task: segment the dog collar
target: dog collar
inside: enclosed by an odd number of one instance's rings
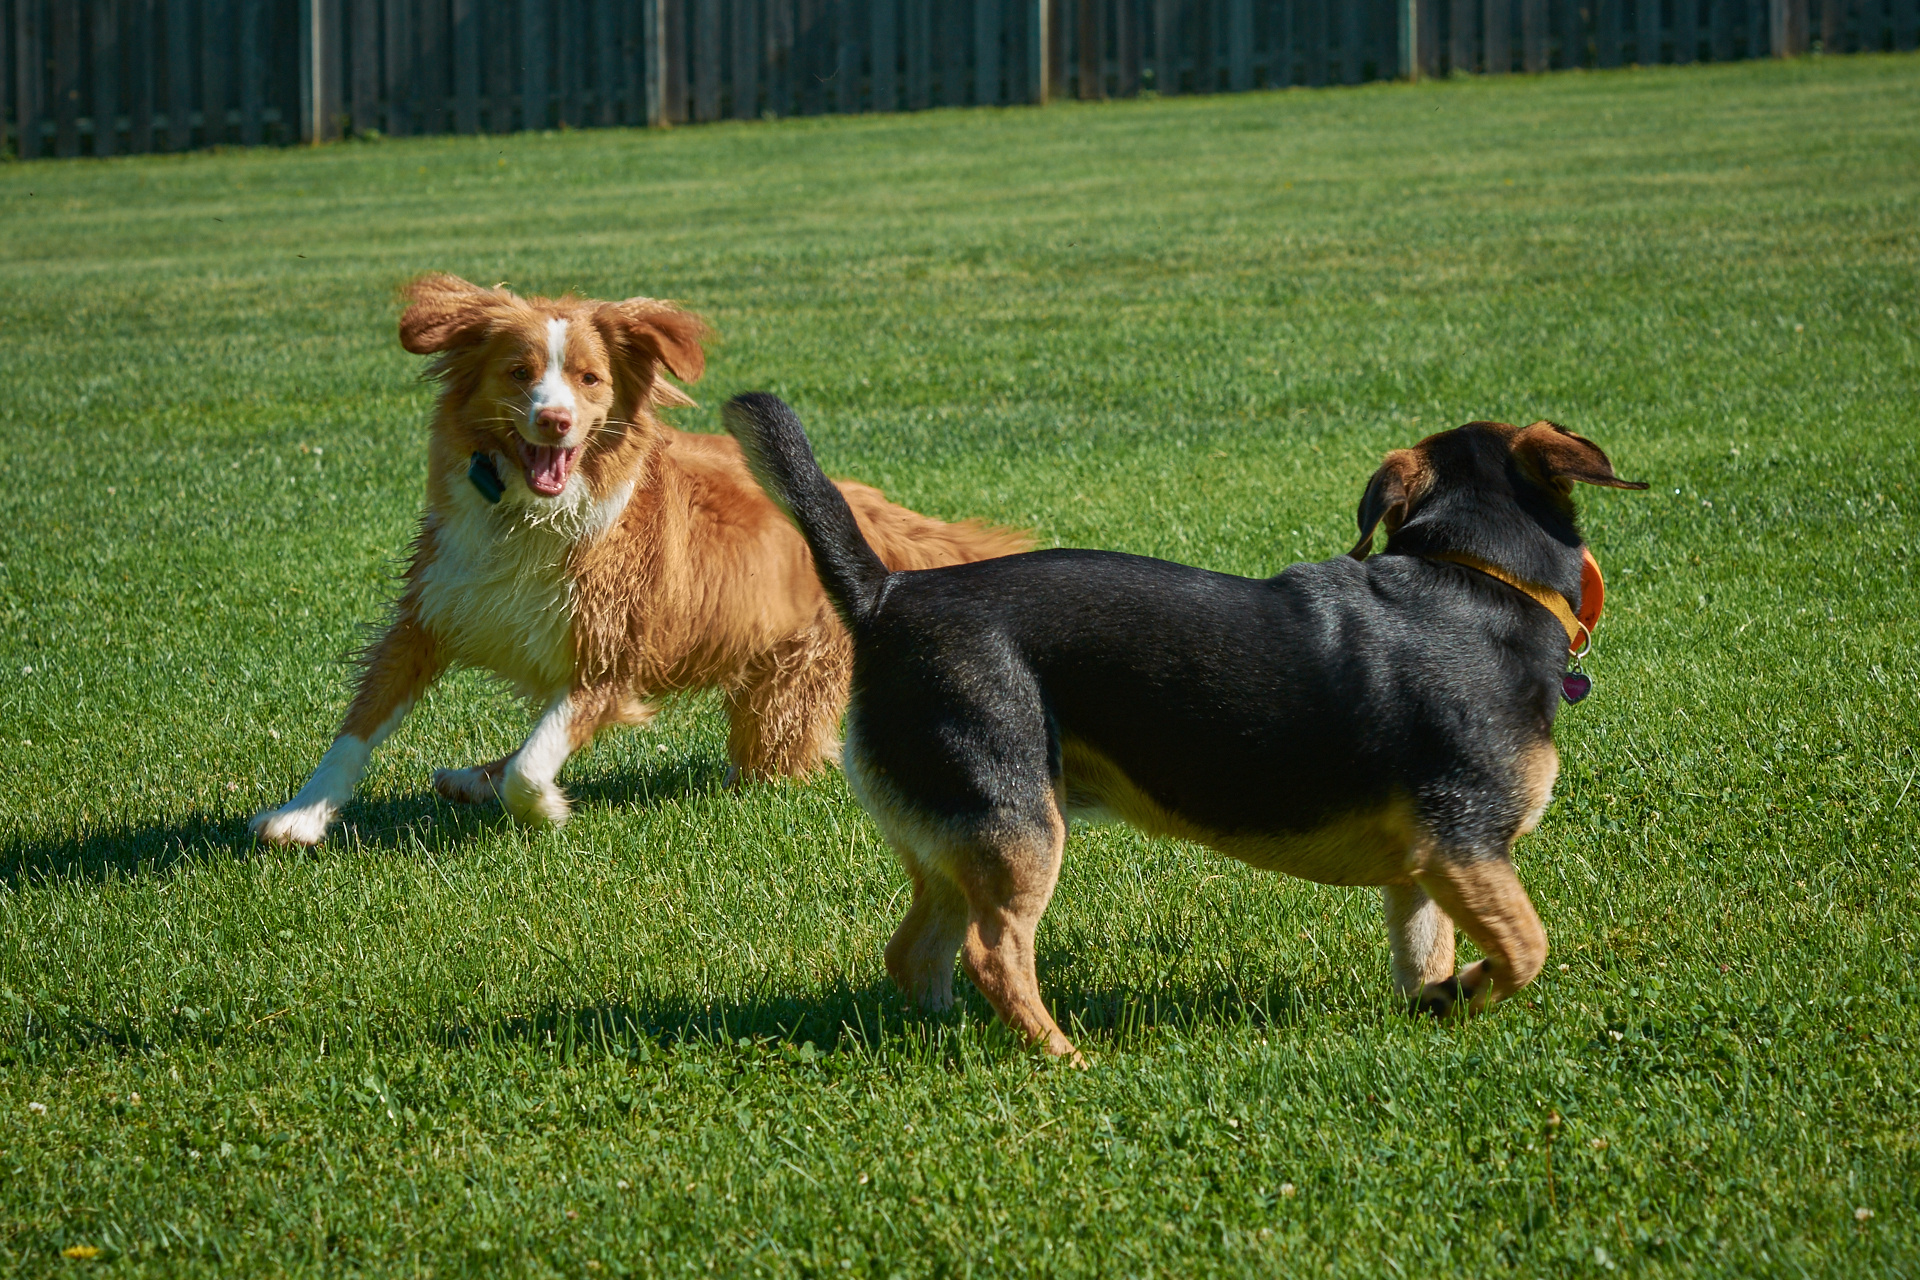
[[[1575,612],[1563,595],[1543,585],[1525,580],[1481,558],[1461,551],[1434,554],[1428,558],[1456,563],[1488,575],[1523,593],[1553,614],[1566,631],[1569,642],[1569,652],[1576,660],[1585,656],[1591,647],[1592,632],[1590,622]],[[1590,604],[1592,622],[1597,622],[1599,613],[1599,597],[1604,588],[1592,590],[1589,585],[1600,586],[1599,567],[1590,552],[1583,548],[1583,604]]]

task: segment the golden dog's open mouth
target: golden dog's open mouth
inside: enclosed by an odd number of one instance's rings
[[[563,492],[572,471],[578,448],[534,445],[523,440],[518,444],[519,456],[528,486],[537,495],[552,497]]]

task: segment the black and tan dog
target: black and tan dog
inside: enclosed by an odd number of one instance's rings
[[[1149,832],[1196,840],[1253,865],[1329,884],[1381,886],[1397,988],[1433,1013],[1508,997],[1538,974],[1547,951],[1543,929],[1510,861],[1510,846],[1539,822],[1558,769],[1551,731],[1580,622],[1584,548],[1570,495],[1572,481],[1627,489],[1598,446],[1555,425],[1467,424],[1388,455],[1359,505],[1362,544],[1347,556],[1252,580],[1125,554],[1077,550],[1044,551],[926,571],[891,573],[868,546],[789,408],[769,394],[734,399],[725,416],[761,483],[804,534],[824,587],[846,621],[856,653],[843,762],[851,787],[902,857],[915,885],[912,905],[885,952],[891,976],[929,1008],[950,1004],[955,953],[1006,1023],[1056,1054],[1076,1054],[1043,1003],[1035,975],[1034,932],[1056,884],[1068,816],[1117,816]],[[1486,958],[1455,975],[1453,922],[1461,925]],[[1378,524],[1388,532],[1385,553],[1366,559]]]

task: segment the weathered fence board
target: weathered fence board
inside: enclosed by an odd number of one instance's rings
[[[53,53],[50,84],[56,139],[55,154],[62,157],[79,155],[78,138],[79,54],[78,15],[73,4],[55,3],[50,7]]]
[[[473,134],[479,132],[480,55],[479,16],[475,9],[480,0],[452,0],[450,18],[454,68],[454,98],[452,132],[460,134]]]
[[[119,114],[118,71],[119,43],[118,12],[112,0],[90,0],[90,42],[91,76],[88,99],[94,155],[114,155]]]
[[[39,0],[17,0],[16,21],[16,82],[17,86],[16,153],[23,158],[38,158],[42,153],[43,98],[41,80],[45,61],[35,54],[41,49],[45,34],[41,25],[42,5]]]
[[[1547,0],[1522,0],[1521,13],[1522,70],[1529,74],[1543,73],[1549,69],[1550,34],[1548,23]]]
[[[266,11],[264,0],[240,0],[239,55],[239,107],[241,119],[241,145],[258,146],[264,139],[265,112],[264,83],[267,34],[263,27]]]

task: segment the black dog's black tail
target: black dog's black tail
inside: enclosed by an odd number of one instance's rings
[[[810,546],[821,585],[850,629],[873,612],[890,571],[864,537],[842,493],[821,471],[802,426],[792,409],[772,393],[748,393],[734,397],[723,408],[723,422],[742,447],[748,466],[769,497],[788,515]]]

